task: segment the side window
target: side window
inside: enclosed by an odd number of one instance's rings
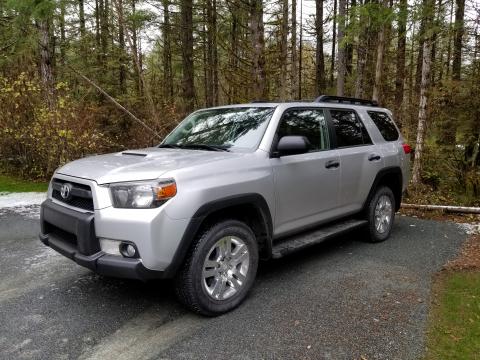
[[[355,111],[346,109],[331,109],[330,112],[336,135],[337,143],[337,147],[349,147],[367,144],[371,144],[371,140],[365,127],[356,114]]]
[[[368,114],[375,124],[386,141],[393,141],[398,140],[399,134],[397,129],[393,121],[388,114],[383,112],[373,111],[368,111]]]
[[[328,127],[326,121],[323,109],[289,109],[284,112],[277,132],[278,140],[284,136],[305,136],[309,141],[311,146],[310,151],[316,151],[329,149]]]

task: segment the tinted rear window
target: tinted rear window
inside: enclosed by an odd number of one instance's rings
[[[337,143],[337,147],[346,147],[357,146],[367,144],[371,144],[370,138],[363,124],[356,115],[355,111],[347,109],[331,109],[330,112],[331,117],[335,130]]]
[[[394,141],[399,138],[399,134],[392,119],[391,119],[389,115],[383,112],[372,111],[368,111],[369,115],[379,130],[383,137],[387,141]]]

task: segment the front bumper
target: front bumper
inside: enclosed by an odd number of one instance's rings
[[[41,224],[41,232],[39,235],[40,240],[46,245],[63,255],[73,260],[78,264],[92,270],[97,273],[108,276],[144,280],[166,277],[164,271],[155,271],[146,268],[140,259],[130,258],[106,254],[100,250],[99,241],[95,234],[94,219],[93,213],[83,213],[59,205],[48,199],[42,203],[40,220]]]

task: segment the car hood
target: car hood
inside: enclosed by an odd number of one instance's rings
[[[93,156],[88,157],[68,163],[57,170],[56,173],[76,177],[93,180],[100,184],[129,181],[154,179],[158,178],[169,171],[230,158],[235,158],[246,154],[229,152],[219,152],[200,150],[172,149],[164,148],[147,148],[138,150],[129,150],[117,153]]]

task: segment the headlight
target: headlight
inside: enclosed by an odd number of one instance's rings
[[[177,190],[175,180],[160,180],[158,181],[132,182],[109,184],[113,205],[116,208],[155,208],[160,206],[168,200],[176,195]]]

